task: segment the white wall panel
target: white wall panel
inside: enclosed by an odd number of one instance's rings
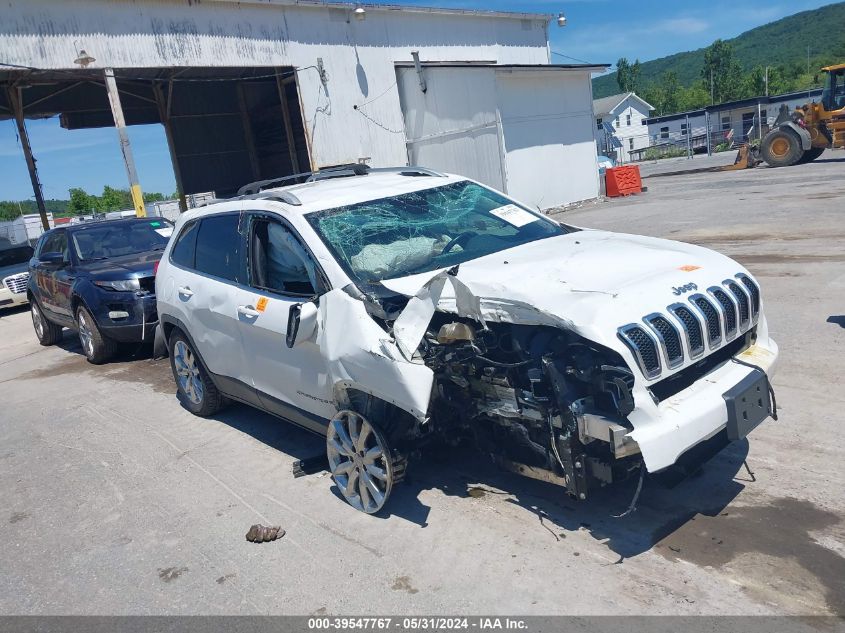
[[[551,72],[547,70],[509,73],[501,69],[497,74],[497,86],[504,138],[507,192],[523,202],[543,209],[598,197],[599,189],[594,137],[592,131],[594,124],[589,72]]]

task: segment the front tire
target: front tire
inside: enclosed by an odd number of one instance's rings
[[[216,387],[190,343],[182,333],[177,330],[170,335],[169,346],[171,367],[177,386],[179,401],[193,414],[202,417],[211,416],[222,408],[225,404],[225,399]]]
[[[798,163],[804,154],[802,147],[801,140],[796,133],[788,129],[778,129],[767,134],[762,143],[761,150],[765,162],[772,167],[777,167],[790,166]]]
[[[90,363],[99,365],[105,363],[113,357],[117,349],[117,343],[103,334],[99,329],[95,320],[89,311],[84,306],[80,306],[77,311],[76,318],[80,342],[82,346],[83,352]]]
[[[31,307],[31,315],[35,332],[41,346],[51,346],[56,344],[62,339],[63,329],[62,327],[53,323],[46,318],[36,300],[33,298],[30,303]]]
[[[397,458],[381,431],[360,414],[349,409],[337,413],[331,421],[327,433],[327,456],[332,477],[340,493],[353,508],[368,514],[375,514],[385,506],[394,487],[404,470],[404,464]]]

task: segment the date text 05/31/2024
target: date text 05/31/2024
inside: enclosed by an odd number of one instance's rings
[[[308,631],[333,630],[464,630],[522,630],[527,628],[525,621],[519,618],[497,617],[430,617],[316,617],[308,619]]]

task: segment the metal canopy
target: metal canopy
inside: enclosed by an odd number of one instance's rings
[[[293,173],[311,166],[293,68],[257,68],[211,68],[115,69],[118,89],[127,125],[164,123],[177,180],[182,192],[188,194],[212,190],[221,195],[230,195],[246,182]],[[16,69],[0,71],[0,85],[19,85],[24,116],[31,119],[59,116],[62,127],[69,129],[112,127],[114,122],[101,70],[40,71]],[[0,119],[13,118],[13,112],[4,88],[0,93]]]

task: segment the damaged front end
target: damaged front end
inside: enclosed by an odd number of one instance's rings
[[[438,311],[433,318],[418,350],[422,359],[435,375],[431,407],[433,430],[439,437],[454,440],[466,437],[504,468],[524,475],[565,486],[569,494],[584,500],[590,487],[624,479],[639,470],[641,461],[636,443],[626,436],[632,428],[626,417],[634,408],[632,393],[634,377],[619,355],[565,330],[552,327],[494,323],[485,326]]]
[[[407,364],[427,367],[434,375],[426,421],[417,427],[417,437],[435,438],[452,445],[468,440],[503,468],[523,475],[564,486],[572,497],[586,499],[591,488],[626,479],[640,470],[643,461],[638,447],[629,434],[633,428],[627,417],[634,408],[634,376],[618,352],[586,339],[560,324],[552,325],[521,324],[503,320],[485,320],[478,299],[457,278],[455,269],[434,276],[411,300],[393,295],[380,297],[359,295],[372,319],[391,333]],[[451,286],[455,313],[437,309],[447,287]]]

